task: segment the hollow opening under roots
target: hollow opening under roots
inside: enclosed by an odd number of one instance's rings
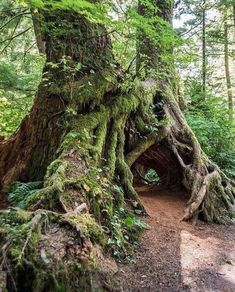
[[[183,173],[181,168],[178,162],[174,156],[172,152],[167,146],[166,142],[163,142],[157,145],[152,146],[144,153],[140,157],[137,161],[134,166],[134,171],[139,168],[143,170],[146,177],[150,176],[150,181],[153,175],[153,182],[161,185],[172,190],[172,191],[177,190],[183,188],[182,181]]]

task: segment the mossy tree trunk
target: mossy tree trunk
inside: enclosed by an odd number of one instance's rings
[[[179,100],[177,86],[177,82],[174,65],[171,58],[172,53],[171,48],[164,48],[163,46],[154,44],[148,36],[142,33],[139,42],[138,51],[139,57],[139,64],[144,63],[148,72],[149,70],[148,78],[151,79],[152,86],[158,89],[153,94],[153,101],[154,109],[158,121],[167,120],[167,125],[160,126],[155,138],[157,142],[150,138],[150,144],[147,138],[146,144],[152,146],[147,149],[146,145],[140,149],[139,154],[134,151],[132,159],[130,158],[131,154],[128,155],[132,165],[134,161],[133,157],[137,158],[137,162],[144,164],[156,170],[167,184],[176,184],[180,182],[191,194],[183,218],[185,220],[196,219],[200,213],[206,221],[223,222],[229,219],[234,201],[234,183],[215,165],[209,160],[203,152],[194,134],[188,125],[182,112],[179,106]],[[171,24],[173,12],[173,1],[167,1],[167,4],[160,1],[153,1],[153,4],[160,9],[155,12],[151,12],[142,4],[139,5],[139,11],[144,16],[162,15],[163,18]],[[162,140],[160,141],[161,133],[166,133]]]
[[[70,109],[78,114],[89,112],[89,107],[95,106],[102,99],[104,94],[110,90],[109,85],[112,82],[105,81],[103,70],[108,74],[113,63],[113,59],[110,42],[106,35],[106,31],[102,26],[90,24],[83,16],[70,12],[55,11],[50,13],[41,13],[41,25],[48,28],[43,33],[46,46],[46,64],[43,71],[43,78],[35,97],[33,106],[29,114],[23,121],[16,133],[10,139],[0,142],[0,186],[8,185],[10,183],[17,180],[25,181],[42,179],[45,174],[47,166],[58,156],[57,150],[62,140],[63,135],[71,128],[69,115],[71,114]],[[97,93],[97,102],[93,92],[89,94],[89,89],[96,91],[96,88],[92,88],[89,84],[90,79],[98,83],[93,87],[98,86]],[[82,70],[77,70],[79,63],[83,64]],[[56,29],[62,25],[61,30]],[[77,104],[73,101],[77,99]],[[79,97],[83,95],[79,101]]]
[[[8,140],[2,141],[0,145],[0,170],[1,184],[6,185],[16,180],[40,180],[45,173],[43,188],[33,193],[26,194],[23,200],[26,211],[14,210],[9,214],[7,210],[0,215],[7,224],[1,233],[5,239],[3,247],[3,265],[7,270],[11,291],[16,284],[21,292],[36,286],[35,290],[42,291],[49,285],[49,292],[59,285],[74,290],[94,285],[90,281],[87,261],[93,257],[99,262],[100,258],[95,256],[94,248],[97,244],[104,245],[111,239],[118,237],[120,243],[125,241],[120,227],[115,220],[120,209],[128,204],[136,208],[144,209],[133,186],[132,166],[137,163],[156,169],[162,181],[168,184],[182,184],[192,194],[183,219],[192,219],[201,212],[206,220],[219,222],[228,215],[233,197],[232,182],[214,165],[205,156],[179,108],[177,94],[177,83],[174,77],[174,67],[171,61],[163,55],[171,53],[172,48],[163,49],[155,45],[142,31],[138,43],[138,52],[137,69],[144,67],[147,77],[136,79],[133,88],[127,91],[122,90],[120,85],[122,81],[121,70],[115,63],[108,33],[102,25],[91,23],[83,16],[71,11],[55,11],[42,13],[47,28],[44,33],[46,48],[47,62],[44,69],[44,79],[40,85],[30,114],[25,119],[17,132]],[[158,9],[158,16],[171,23],[173,6],[172,2],[152,1]],[[146,7],[140,5],[138,12],[144,16],[151,14]],[[25,271],[32,273],[27,282],[23,280]],[[17,229],[6,227],[13,223],[17,225]]]
[[[124,196],[129,200],[128,204],[143,208],[132,185],[132,173],[125,160],[125,125],[131,113],[140,108],[144,111],[145,103],[140,96],[134,93],[129,94],[122,92],[118,83],[119,77],[119,68],[115,65],[109,36],[104,26],[90,22],[83,16],[72,11],[46,10],[41,12],[46,29],[43,34],[46,47],[46,63],[43,73],[43,79],[38,89],[31,112],[23,121],[17,132],[10,139],[1,141],[0,148],[0,164],[1,186],[6,186],[17,180],[26,181],[38,181],[44,177],[43,189],[24,193],[19,204],[26,210],[16,209],[0,212],[3,225],[1,229],[2,266],[7,274],[7,288],[11,291],[53,291],[60,289],[67,291],[90,291],[98,280],[93,278],[93,271],[99,269],[100,264],[108,259],[102,259],[101,246],[109,246],[115,252],[114,242],[118,241],[117,246],[124,252],[125,240],[120,219],[121,209],[124,205]],[[140,81],[136,89],[144,87]]]

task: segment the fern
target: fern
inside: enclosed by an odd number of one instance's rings
[[[42,188],[43,184],[43,181],[33,181],[35,182],[30,182],[26,183],[22,182],[16,182],[13,184],[11,186],[8,190],[7,192],[8,194],[8,199],[11,205],[16,207],[23,208],[24,208],[26,198],[27,198],[31,195],[36,191]]]

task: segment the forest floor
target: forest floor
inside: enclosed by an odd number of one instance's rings
[[[172,192],[159,188],[157,189],[140,193],[141,199],[149,216],[142,219],[150,226],[150,229],[145,230],[141,237],[138,249],[133,256],[133,261],[129,264],[119,264],[118,268],[117,277],[118,281],[122,287],[121,292],[129,292],[165,292],[186,291],[215,292],[219,291],[224,292],[235,292],[235,224],[227,226],[211,224],[207,224],[200,221],[194,226],[188,223],[180,221],[187,198],[182,192]],[[5,200],[0,201],[1,208],[5,208],[7,204]]]
[[[226,292],[235,291],[235,225],[226,226],[211,224],[210,225],[200,222],[195,226],[180,221],[187,198],[179,192],[172,192],[161,189],[140,193],[141,199],[149,215],[145,220],[151,227],[143,233],[141,238],[139,247],[133,258],[133,263],[127,265],[121,264],[119,267],[118,277],[123,287],[123,291],[201,291],[221,291]]]

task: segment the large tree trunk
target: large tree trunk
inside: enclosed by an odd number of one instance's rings
[[[98,245],[107,245],[108,239],[124,242],[121,225],[116,219],[121,207],[131,206],[142,210],[142,206],[133,187],[133,177],[131,169],[135,162],[156,169],[163,182],[169,185],[182,184],[192,193],[184,219],[194,218],[200,211],[206,220],[220,222],[229,215],[230,206],[233,196],[230,180],[206,158],[178,106],[176,83],[174,77],[174,67],[163,54],[171,54],[173,48],[167,48],[165,52],[141,32],[141,37],[138,41],[138,64],[144,64],[148,78],[138,80],[136,87],[124,93],[117,84],[121,82],[120,69],[115,66],[109,37],[104,27],[90,22],[82,16],[72,11],[43,12],[47,26],[45,36],[47,63],[44,70],[46,78],[39,87],[31,113],[23,122],[18,131],[9,139],[0,144],[0,164],[1,184],[5,185],[17,180],[40,180],[46,171],[43,188],[35,192],[28,192],[23,199],[25,211],[17,209],[0,213],[4,223],[1,234],[5,240],[2,248],[3,254],[3,263],[8,275],[8,288],[13,291],[16,285],[19,291],[55,291],[55,287],[69,291],[89,291],[95,284],[91,280],[93,269],[92,258],[101,263]],[[171,22],[172,16],[172,2],[152,1],[159,8],[158,13],[165,20]],[[147,8],[140,5],[138,12],[144,16]]]
[[[112,52],[110,46],[110,42],[105,34],[106,32],[103,27],[89,24],[85,18],[72,12],[56,12],[48,14],[41,14],[42,26],[47,24],[49,31],[44,32],[44,39],[46,46],[46,63],[43,73],[43,80],[39,86],[30,114],[24,119],[20,127],[17,131],[11,138],[0,143],[0,186],[7,185],[12,182],[18,180],[26,181],[31,180],[39,180],[44,177],[47,166],[58,156],[57,150],[61,142],[61,138],[70,127],[69,123],[70,119],[69,114],[65,111],[72,107],[73,99],[77,98],[84,93],[84,100],[78,101],[76,108],[76,113],[88,112],[92,104],[91,100],[95,99],[92,92],[90,97],[88,89],[97,90],[86,83],[90,80],[105,82],[105,78],[102,74],[102,70],[109,69],[113,61]],[[106,90],[110,91],[106,84],[101,84],[98,94],[104,94]],[[62,21],[67,34],[64,35],[64,31],[59,32],[55,29]],[[84,67],[78,72],[75,67],[81,62]],[[86,85],[79,92],[79,82]],[[88,73],[94,69],[94,74]],[[98,57],[102,54],[102,58]]]
[[[41,12],[46,30],[44,34],[47,58],[42,81],[39,87],[31,112],[23,121],[17,132],[9,139],[0,142],[0,167],[1,187],[6,186],[17,180],[26,181],[44,180],[43,188],[33,193],[28,191],[23,198],[24,207],[27,211],[17,209],[4,211],[0,214],[3,225],[1,229],[2,265],[7,275],[7,288],[11,291],[54,291],[58,289],[69,291],[89,291],[95,288],[96,283],[102,288],[103,283],[97,283],[101,280],[111,271],[105,272],[105,266],[109,266],[107,257],[102,259],[99,245],[108,245],[108,238],[120,241],[119,246],[123,250],[125,240],[122,233],[121,223],[117,223],[117,213],[123,205],[125,195],[135,207],[143,208],[132,185],[132,173],[125,160],[124,152],[125,144],[125,124],[130,114],[140,106],[141,100],[135,96],[131,98],[120,92],[118,85],[119,71],[115,65],[109,36],[105,28],[101,25],[89,22],[85,17],[72,11],[46,10]],[[122,185],[123,189],[113,187],[114,183]],[[96,278],[97,269],[103,276]],[[13,227],[10,231],[7,226]]]

